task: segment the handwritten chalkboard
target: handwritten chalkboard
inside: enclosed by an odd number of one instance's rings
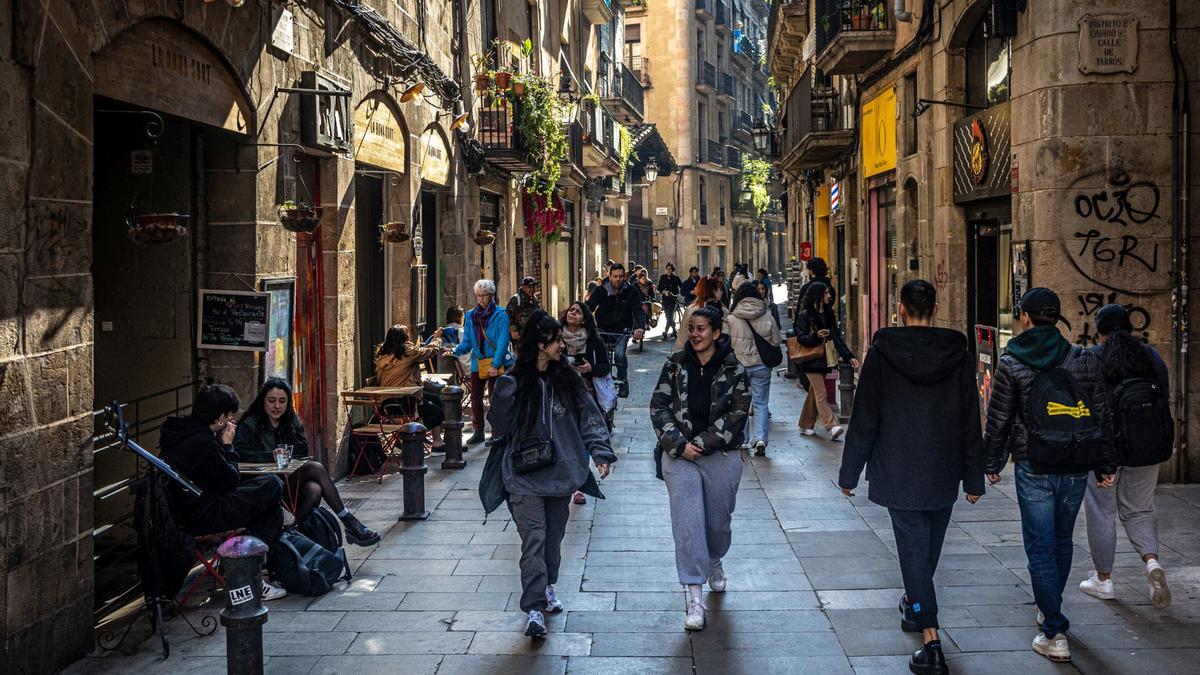
[[[268,337],[270,302],[270,293],[201,289],[198,306],[199,348],[250,351],[267,351]]]

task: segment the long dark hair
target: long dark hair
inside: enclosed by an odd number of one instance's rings
[[[408,351],[410,339],[408,328],[402,325],[393,325],[387,332],[385,336],[384,342],[379,345],[376,350],[376,358],[386,355],[391,355],[398,359],[403,357]]]
[[[542,413],[540,407],[542,403],[541,388],[538,381],[541,376],[537,368],[537,360],[540,346],[562,338],[562,325],[542,309],[534,311],[525,324],[521,333],[512,374],[517,384],[517,410],[523,420],[529,423]],[[577,372],[561,360],[549,362],[545,375],[547,383],[561,404],[569,410],[573,410],[583,385]]]
[[[735,307],[743,300],[747,298],[751,298],[762,301],[762,297],[758,289],[758,281],[747,280],[740,285],[734,295],[731,306]]]
[[[824,283],[818,282],[813,282],[809,286],[802,301],[802,309],[806,311],[813,311],[820,315],[826,310],[824,298],[829,289]]]
[[[280,420],[280,428],[289,428],[294,424],[296,417],[293,405],[293,392],[291,386],[286,380],[276,377],[271,377],[266,380],[261,387],[256,397],[239,420],[239,424],[247,419],[252,417],[261,422],[265,422],[269,419],[265,409],[265,399],[269,392],[275,389],[279,389],[285,392],[287,402],[285,411]]]
[[[1142,341],[1131,334],[1132,327],[1126,307],[1115,304],[1107,304],[1097,313],[1096,326],[1097,332],[1108,337],[1100,349],[1103,378],[1110,383],[1117,383],[1128,378],[1141,378],[1154,379],[1156,375],[1153,362],[1146,352]]]
[[[566,307],[562,313],[559,322],[564,329],[567,325],[566,314],[573,307],[577,306],[581,309],[583,328],[587,331],[589,342],[594,339],[599,340],[599,333],[593,312],[586,304],[583,300],[576,300]]]

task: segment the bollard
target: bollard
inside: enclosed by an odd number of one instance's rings
[[[262,636],[262,624],[268,620],[268,610],[262,603],[263,584],[261,572],[268,550],[266,544],[257,538],[250,536],[238,536],[225,541],[218,549],[225,590],[225,607],[220,613],[220,623],[226,627],[226,642],[227,672],[231,675],[262,675],[264,663]]]
[[[838,366],[839,371],[838,386],[840,394],[839,421],[844,424],[850,420],[851,411],[853,406],[855,387],[855,372],[851,365],[841,362]]]
[[[464,424],[462,417],[462,404],[464,393],[463,387],[454,385],[448,385],[442,389],[441,396],[445,415],[443,423],[443,438],[445,445],[445,456],[441,466],[442,470],[466,468],[466,461],[463,455],[462,440],[462,431]]]
[[[427,429],[421,423],[412,422],[402,426],[399,432],[402,442],[402,466],[400,470],[403,477],[403,491],[404,511],[398,520],[425,520],[429,515],[425,509],[424,486],[424,476],[428,470],[424,463],[424,446]]]

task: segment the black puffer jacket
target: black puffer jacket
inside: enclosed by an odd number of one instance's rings
[[[642,328],[646,325],[647,319],[642,307],[644,299],[640,290],[628,282],[624,282],[619,290],[613,292],[610,280],[606,280],[593,290],[585,303],[594,313],[598,328],[603,332],[615,333]]]
[[[1028,399],[1033,382],[1039,373],[1061,365],[1070,373],[1090,399],[1104,433],[1100,461],[1094,469],[1097,475],[1115,473],[1116,457],[1112,440],[1113,430],[1108,390],[1103,380],[1099,357],[1076,346],[1069,345],[1052,325],[1031,328],[1013,339],[1000,359],[992,383],[984,434],[985,470],[986,474],[1000,474],[1011,454],[1013,461],[1025,461],[1027,457],[1027,435]]]
[[[832,308],[828,308],[819,313],[810,309],[801,312],[794,325],[794,333],[801,344],[807,347],[811,347],[823,344],[827,340],[832,340],[836,351],[840,359],[845,362],[850,362],[855,356],[845,343]],[[804,362],[799,367],[801,371],[828,374],[837,364],[829,364],[823,354],[816,359]],[[830,336],[823,339],[817,336],[817,332],[823,329],[830,330]]]

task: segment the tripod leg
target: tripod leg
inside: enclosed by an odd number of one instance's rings
[[[163,660],[169,659],[170,649],[169,640],[167,634],[166,626],[164,622],[162,610],[162,600],[156,600],[154,604],[154,612],[152,616],[152,622],[156,622],[162,644]]]

